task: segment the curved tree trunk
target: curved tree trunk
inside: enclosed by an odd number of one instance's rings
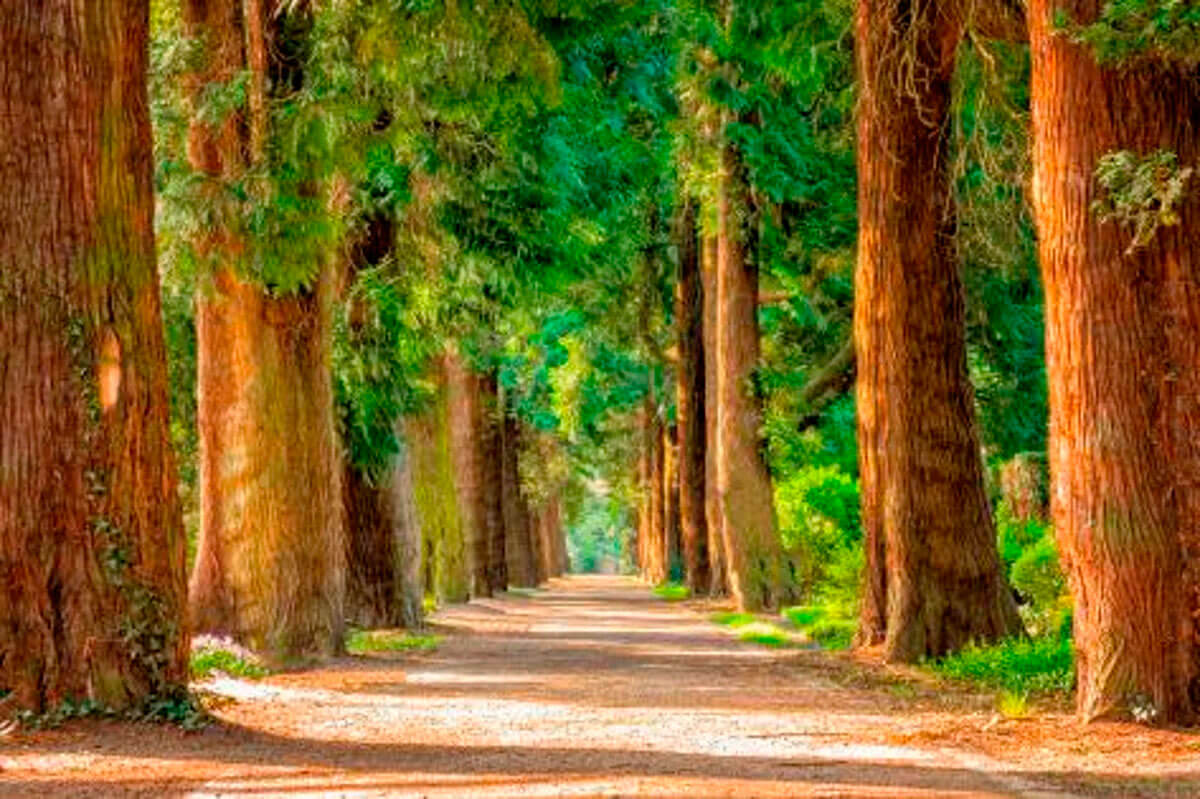
[[[18,706],[37,712],[71,697],[87,697],[120,710],[186,686],[188,637],[183,621],[185,574],[184,539],[168,433],[165,358],[153,229],[152,156],[147,90],[148,2],[89,5],[59,0],[23,0],[7,4],[0,18],[0,185],[0,441],[0,688],[11,690]]]
[[[752,215],[744,167],[731,142],[723,144],[718,201],[716,337],[717,402],[718,406],[716,468],[718,502],[730,592],[741,610],[776,608],[786,599],[782,571],[783,558],[775,527],[772,487],[759,438],[762,405],[754,387],[754,374],[759,358],[759,335],[757,315],[757,266],[751,252],[756,232],[750,226]]]
[[[855,331],[858,370],[857,405],[867,571],[859,643],[883,643],[888,659],[910,662],[925,656],[938,656],[972,641],[992,640],[1020,630],[1015,605],[1001,572],[983,474],[971,387],[966,366],[964,294],[954,246],[955,221],[950,192],[946,130],[955,52],[961,36],[961,21],[942,4],[927,2],[908,5],[892,0],[859,0],[855,25],[860,85],[858,152],[860,228],[855,290]]]
[[[717,434],[720,410],[717,394],[718,376],[716,335],[717,303],[717,236],[704,235],[702,239],[701,260],[703,349],[704,369],[704,405],[705,409],[704,428],[704,513],[707,533],[710,581],[707,592],[714,596],[724,595],[728,591],[727,562],[724,546],[723,521],[717,488],[717,461],[718,445]]]
[[[1200,94],[1194,71],[1149,60],[1101,69],[1089,49],[1072,43],[1057,30],[1052,15],[1065,12],[1069,19],[1090,23],[1097,11],[1096,2],[1034,0],[1029,11],[1033,53],[1032,103],[1034,130],[1035,207],[1046,296],[1047,350],[1051,418],[1049,443],[1052,509],[1061,555],[1073,592],[1079,714],[1085,719],[1134,714],[1161,724],[1194,721],[1200,689],[1200,650],[1196,620],[1200,611],[1200,437],[1200,194],[1193,176],[1180,203],[1178,225],[1158,229],[1147,245],[1131,249],[1131,230],[1121,223],[1100,221],[1089,209],[1099,195],[1093,173],[1102,155],[1124,149],[1141,156],[1163,148],[1175,152],[1180,166],[1200,166]]]
[[[710,587],[708,532],[705,514],[705,464],[706,460],[705,367],[703,316],[704,303],[697,243],[696,209],[693,201],[688,198],[681,212],[677,230],[679,261],[676,285],[675,314],[678,356],[676,411],[678,444],[679,524],[686,583],[693,594],[707,593]]]

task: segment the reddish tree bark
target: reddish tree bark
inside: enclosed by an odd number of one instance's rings
[[[481,429],[478,437],[482,470],[483,517],[487,532],[487,581],[492,593],[503,592],[509,585],[507,558],[506,530],[504,521],[502,412],[497,375],[494,370],[479,377]]]
[[[1196,623],[1200,608],[1200,368],[1200,198],[1194,176],[1178,208],[1179,224],[1157,230],[1148,245],[1131,249],[1131,228],[1116,222],[1102,222],[1089,208],[1100,192],[1092,174],[1103,154],[1122,149],[1142,156],[1161,149],[1173,151],[1183,167],[1200,164],[1200,92],[1193,69],[1151,56],[1102,67],[1086,47],[1074,44],[1055,27],[1056,13],[1083,24],[1094,20],[1100,7],[1096,0],[1034,1],[1029,7],[1033,60],[1034,198],[1046,299],[1047,355],[1051,413],[1049,449],[1052,510],[1061,556],[1073,592],[1079,714],[1085,719],[1134,714],[1162,724],[1195,720],[1200,689],[1200,648]]]
[[[992,640],[1020,630],[1015,605],[1001,573],[983,473],[966,360],[963,289],[955,251],[946,136],[952,75],[963,24],[955,9],[934,2],[907,4],[894,0],[858,0],[856,50],[860,80],[858,155],[860,227],[855,289],[855,334],[858,366],[857,395],[862,511],[867,563],[859,643],[882,643],[888,659],[908,662],[953,650],[972,640]]]
[[[0,683],[22,708],[39,711],[74,696],[122,709],[186,686],[188,637],[184,623],[185,545],[167,424],[166,368],[153,228],[152,149],[147,90],[148,2],[83,4],[61,0],[14,0],[0,14],[0,217],[0,552]]]
[[[664,580],[673,579],[683,569],[682,558],[679,506],[678,453],[675,437],[675,426],[664,424],[662,432],[663,470],[663,499],[662,504],[663,522],[663,559],[662,568]]]
[[[705,507],[706,416],[705,411],[705,361],[703,319],[703,296],[698,249],[695,203],[688,199],[680,214],[676,234],[679,258],[675,302],[676,335],[678,355],[676,411],[678,447],[678,482],[679,526],[686,582],[693,594],[708,593],[710,585],[708,534]]]
[[[488,577],[490,542],[489,514],[481,437],[484,433],[483,411],[479,378],[464,364],[458,355],[448,351],[444,361],[447,379],[448,407],[448,425],[451,438],[451,453],[456,475],[455,480],[460,515],[463,526],[471,597],[491,596]]]
[[[528,506],[521,490],[519,467],[520,437],[520,422],[508,413],[504,413],[501,427],[503,524],[509,585],[529,587],[537,584],[530,516]]]
[[[717,434],[720,410],[717,393],[718,371],[716,352],[717,286],[717,236],[704,235],[702,239],[701,260],[703,349],[704,371],[705,444],[704,449],[704,510],[707,533],[710,580],[707,592],[714,596],[724,595],[728,589],[724,548],[723,522],[717,488]]]

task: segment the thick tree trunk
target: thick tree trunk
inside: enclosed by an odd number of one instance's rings
[[[185,547],[167,426],[166,369],[153,229],[152,156],[147,90],[148,2],[88,5],[60,0],[23,0],[6,4],[0,19],[0,183],[0,422],[0,664],[0,688],[11,690],[18,706],[38,712],[69,697],[87,697],[118,709],[182,690],[186,684],[188,637],[184,623]]]
[[[688,199],[681,213],[677,230],[679,260],[675,304],[678,356],[676,410],[678,446],[679,524],[686,582],[693,594],[707,593],[710,587],[708,533],[705,511],[705,464],[706,460],[705,367],[703,312],[703,295],[697,237],[695,203]]]
[[[484,429],[480,380],[462,361],[457,354],[447,353],[444,360],[446,374],[449,412],[448,422],[459,509],[462,522],[471,597],[491,596],[488,573],[490,538],[489,515],[481,439]]]
[[[1049,444],[1052,508],[1061,556],[1074,594],[1079,714],[1085,719],[1133,714],[1162,724],[1195,720],[1200,689],[1200,650],[1197,627],[1200,556],[1200,246],[1200,196],[1194,176],[1178,206],[1178,225],[1159,228],[1146,246],[1130,249],[1132,231],[1121,223],[1100,221],[1089,209],[1099,192],[1093,173],[1103,154],[1122,149],[1142,156],[1163,148],[1174,152],[1183,167],[1200,163],[1200,93],[1193,70],[1147,60],[1100,68],[1089,49],[1072,43],[1056,29],[1054,14],[1089,23],[1097,13],[1097,2],[1034,0],[1029,9],[1033,58],[1032,103],[1034,131],[1035,207],[1046,296],[1047,350],[1051,419]]]
[[[410,455],[406,452],[373,482],[351,466],[347,466],[344,481],[345,508],[347,513],[348,565],[346,619],[353,624],[368,628],[404,626],[409,629],[420,629],[423,625],[422,532],[415,506]]]
[[[480,412],[481,427],[478,437],[482,470],[483,515],[487,532],[487,583],[492,593],[502,592],[508,587],[509,581],[503,494],[503,450],[502,413],[497,374],[493,371],[479,377],[478,384],[481,403]]]
[[[858,150],[860,228],[855,296],[855,332],[858,364],[857,405],[867,573],[859,641],[865,645],[882,641],[888,659],[911,662],[925,656],[938,656],[972,641],[992,640],[1020,630],[1015,605],[1001,573],[987,497],[966,360],[963,289],[954,246],[954,214],[950,192],[946,130],[955,53],[961,34],[961,21],[942,4],[927,2],[908,6],[895,0],[858,0],[856,46],[860,79]]]
[[[521,489],[519,466],[520,440],[520,422],[505,410],[501,424],[502,481],[502,507],[508,575],[508,583],[513,586],[530,587],[537,584],[529,509]]]
[[[469,597],[470,573],[467,567],[468,555],[458,482],[462,475],[457,458],[457,431],[453,425],[454,381],[441,371],[439,362],[432,366],[438,387],[429,405],[422,414],[404,419],[404,441],[412,476],[398,479],[411,479],[418,526],[421,530],[425,565],[422,582],[441,602],[463,602]]]
[[[723,144],[718,201],[716,336],[717,403],[718,409],[716,466],[718,501],[730,593],[742,611],[778,607],[786,598],[782,569],[783,558],[775,527],[772,487],[759,438],[762,405],[755,389],[754,374],[759,358],[759,336],[757,316],[757,266],[751,252],[754,236],[749,194],[742,160],[730,142]]]
[[[717,236],[704,235],[702,239],[701,258],[703,350],[704,368],[704,512],[707,534],[710,581],[707,592],[714,596],[725,595],[728,587],[722,516],[717,488],[717,458],[718,446],[717,435],[720,407],[717,396],[718,376],[716,336],[717,302]]]
[[[677,575],[682,576],[682,562],[679,515],[678,453],[675,441],[675,427],[670,425],[664,425],[662,433],[662,449],[664,454],[663,479],[662,489],[663,493],[663,579],[675,579]]]
[[[339,650],[342,642],[346,544],[341,507],[341,457],[334,425],[330,359],[331,289],[328,269],[308,296],[274,298],[224,268],[197,300],[198,392],[202,506],[201,526],[190,590],[192,620],[197,630],[225,634],[280,656]]]

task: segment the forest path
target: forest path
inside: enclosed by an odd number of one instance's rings
[[[1145,782],[1052,766],[1044,759],[995,761],[969,745],[975,736],[1004,733],[989,712],[947,708],[919,690],[869,679],[846,658],[819,652],[770,649],[738,642],[708,620],[704,604],[667,604],[632,580],[609,577],[575,577],[553,581],[548,590],[516,593],[443,610],[433,620],[446,639],[436,653],[342,658],[310,670],[281,674],[256,682],[219,678],[207,687],[229,701],[216,712],[224,722],[196,735],[150,725],[78,723],[54,732],[22,734],[0,742],[0,796],[194,796],[631,797],[635,796],[738,797],[1072,797],[1077,790],[1109,796],[1191,796],[1196,793],[1142,793]],[[1102,759],[1083,771],[1105,771]]]

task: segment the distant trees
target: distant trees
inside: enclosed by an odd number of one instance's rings
[[[37,712],[75,696],[123,710],[182,691],[187,682],[188,633],[184,623],[185,545],[167,424],[166,367],[153,222],[152,157],[147,81],[148,2],[81,4],[50,0],[24,0],[7,4],[0,18],[0,179],[6,189],[0,195],[0,582],[0,687],[10,690],[18,706]]]

